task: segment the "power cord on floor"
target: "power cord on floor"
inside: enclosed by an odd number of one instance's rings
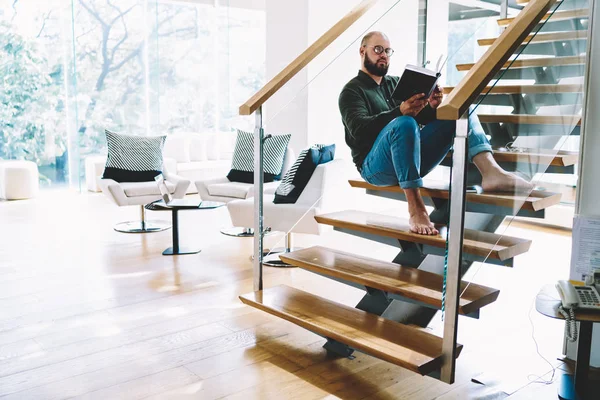
[[[550,380],[546,380],[541,376],[533,374],[528,374],[528,380],[533,383],[539,383],[547,385],[551,384],[555,381],[556,377],[556,368],[540,353],[538,344],[535,338],[535,328],[531,314],[534,307],[536,297],[534,297],[529,310],[528,317],[532,328],[531,332],[531,336],[535,344],[537,354],[541,358],[552,367],[552,375]]]

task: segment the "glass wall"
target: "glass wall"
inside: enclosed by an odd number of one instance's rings
[[[0,72],[5,88],[0,95],[0,159],[25,159],[38,163],[42,186],[80,185],[84,175],[84,160],[89,155],[106,153],[104,129],[130,134],[147,135],[187,132],[203,133],[229,131],[234,128],[251,128],[252,121],[237,116],[237,107],[265,82],[265,10],[260,8],[245,8],[244,1],[234,7],[224,0],[173,1],[166,0],[49,0],[44,2],[0,0]]]
[[[65,17],[70,11],[70,2],[50,0],[44,2],[0,0],[0,79],[3,85],[0,95],[0,159],[24,159],[36,162],[39,167],[41,185],[47,185],[66,182],[68,178],[68,135],[67,128],[68,112],[65,80],[68,76],[65,72],[67,61],[66,55],[65,36],[69,35],[65,28]]]

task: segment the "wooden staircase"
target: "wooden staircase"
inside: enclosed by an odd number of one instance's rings
[[[428,205],[435,207],[430,219],[437,223],[440,235],[424,236],[411,232],[407,220],[399,217],[358,210],[349,210],[315,216],[317,223],[332,226],[337,231],[397,247],[401,250],[391,263],[320,246],[291,252],[279,256],[285,263],[362,290],[365,295],[354,308],[287,286],[279,286],[256,291],[239,297],[244,303],[289,321],[326,338],[325,350],[343,356],[350,356],[356,349],[421,374],[436,373],[442,364],[442,339],[423,330],[441,307],[444,290],[444,257],[446,253],[448,210],[450,193],[447,183],[427,181],[420,191]],[[493,80],[478,98],[482,105],[513,105],[513,113],[478,112],[483,127],[492,138],[494,159],[503,166],[528,166],[536,170],[571,173],[578,158],[577,152],[553,150],[553,146],[536,148],[526,147],[515,149],[509,146],[521,135],[551,136],[557,133],[567,135],[577,130],[581,123],[579,112],[546,115],[538,113],[538,107],[527,107],[526,101],[539,100],[539,104],[563,105],[560,96],[581,94],[582,84],[561,83],[559,78],[582,76],[585,59],[584,54],[546,54],[544,47],[542,56],[507,61],[497,76],[510,79],[534,79],[535,83],[495,85]],[[467,223],[464,229],[462,275],[475,261],[513,267],[515,258],[529,250],[531,240],[494,233],[507,216],[545,217],[545,210],[560,203],[560,191],[535,190],[525,195],[502,193],[467,193],[466,200]],[[469,282],[461,281],[458,314],[478,319],[482,308],[493,303],[498,298],[499,290]],[[546,45],[585,39],[581,31],[569,32],[545,32],[524,37],[522,46]],[[350,180],[349,185],[372,195],[406,202],[404,192],[398,187],[378,187],[359,180]],[[583,9],[559,11],[542,16],[542,22],[565,21],[588,16]],[[481,64],[456,64],[458,71],[468,71]],[[496,37],[479,40],[480,45],[496,45]],[[512,26],[514,18],[498,20],[498,26]],[[481,183],[480,179],[469,171],[469,181]],[[577,106],[577,99],[570,98],[568,104]],[[457,357],[463,347],[457,344]],[[495,64],[500,66],[506,57]]]

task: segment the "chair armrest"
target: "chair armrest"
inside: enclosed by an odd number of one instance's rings
[[[221,177],[219,178],[215,178],[203,180],[199,180],[194,183],[196,187],[199,195],[201,199],[207,199],[210,195],[208,191],[208,186],[214,184],[227,183],[231,181],[225,177]]]
[[[184,197],[189,186],[191,181],[187,179],[170,172],[164,170],[165,174],[164,176],[166,181],[172,183],[176,186],[175,190],[173,194],[173,198],[179,199]]]
[[[124,206],[129,205],[127,197],[123,189],[119,183],[111,179],[99,179],[99,185],[103,193],[112,201],[119,206]]]
[[[265,195],[274,194],[281,183],[281,181],[273,181],[275,182],[271,182],[265,183],[263,185],[263,194]],[[254,186],[252,186],[249,191],[248,196],[248,198],[253,197],[254,197]]]
[[[312,205],[312,207],[318,207],[325,213],[337,211],[341,204],[347,204],[349,200],[354,198],[356,194],[348,183],[351,174],[354,169],[349,163],[342,159],[335,159],[328,163],[324,164],[318,165],[308,183],[297,200],[296,204]]]

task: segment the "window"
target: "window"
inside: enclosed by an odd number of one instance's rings
[[[47,186],[66,185],[79,186],[84,174],[83,161],[90,154],[106,154],[104,128],[130,134],[167,134],[177,132],[204,132],[227,131],[237,127],[248,129],[253,122],[237,115],[238,106],[263,85],[265,77],[265,10],[230,7],[228,1],[208,1],[186,2],[166,0],[50,0],[42,2],[19,0],[0,0],[0,70],[7,89],[0,94],[0,159],[30,159],[38,164],[42,183]]]
[[[63,17],[66,11],[64,2],[53,0],[42,2],[0,0],[0,78],[3,83],[3,88],[0,92],[0,159],[23,159],[36,162],[40,173],[40,182],[42,186],[67,182],[68,160],[67,109],[65,90],[65,71]]]

